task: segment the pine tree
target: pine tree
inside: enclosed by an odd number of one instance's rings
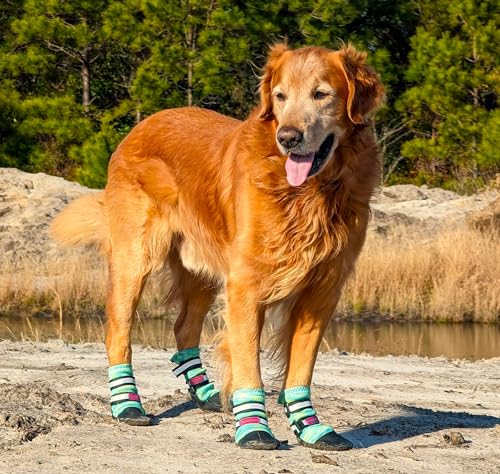
[[[6,0],[0,9],[0,166],[5,167],[26,166],[27,161],[26,158],[30,153],[31,145],[30,140],[23,136],[18,130],[18,126],[24,117],[21,100],[19,94],[16,90],[15,83],[6,76],[2,70],[3,59],[9,54],[9,48],[8,43],[11,36],[11,23],[22,13],[22,0]]]
[[[418,181],[466,190],[474,188],[485,181],[494,173],[500,171],[500,155],[498,151],[499,124],[497,104],[500,83],[498,47],[500,40],[500,14],[495,1],[462,0],[454,2],[425,0],[420,2],[422,22],[411,42],[410,65],[407,72],[407,78],[413,85],[403,96],[397,106],[410,122],[414,137],[403,145],[402,154],[411,161]]]
[[[0,71],[6,80],[12,99],[16,104],[17,113],[15,130],[29,146],[20,157],[25,169],[36,171],[41,170],[72,178],[75,164],[68,159],[68,151],[79,145],[94,133],[94,123],[88,115],[91,103],[91,67],[99,58],[101,45],[97,33],[100,10],[93,2],[83,1],[60,2],[56,0],[25,0],[17,18],[10,23],[5,45],[7,52],[0,61]]]
[[[15,166],[31,171],[46,171],[98,187],[105,185],[108,159],[119,142],[141,119],[164,108],[191,105],[206,107],[243,119],[256,103],[260,68],[264,63],[270,43],[287,40],[291,47],[311,44],[335,48],[348,41],[369,52],[369,60],[381,75],[387,91],[387,105],[377,116],[376,129],[385,157],[386,178],[391,182],[400,179],[466,188],[482,182],[499,170],[500,118],[497,106],[499,80],[498,69],[499,15],[493,1],[395,0],[277,0],[273,2],[222,0],[106,0],[100,3],[87,0],[5,0],[0,6],[0,166]]]

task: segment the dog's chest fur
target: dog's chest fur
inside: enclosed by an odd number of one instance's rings
[[[321,192],[313,191],[293,197],[285,197],[275,194],[273,219],[265,215],[260,217],[257,228],[261,233],[255,235],[254,244],[260,248],[253,252],[254,264],[260,276],[262,298],[268,301],[276,301],[286,297],[301,289],[330,279],[332,283],[343,275],[333,275],[333,269],[340,266],[332,264],[334,259],[342,258],[343,253],[349,245],[349,241],[352,235],[364,235],[368,213],[368,204],[355,210],[346,195],[344,203],[341,199],[332,199],[331,194],[335,192],[343,195],[343,190],[328,189]]]

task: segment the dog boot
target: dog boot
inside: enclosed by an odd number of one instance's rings
[[[236,444],[242,448],[248,449],[269,450],[275,449],[279,446],[279,442],[275,438],[268,425],[268,418],[265,406],[265,393],[263,389],[241,389],[234,392],[232,398],[232,407],[233,413],[236,419],[236,427],[235,440]]]
[[[111,392],[111,409],[113,418],[131,425],[140,426],[146,426],[151,424],[151,420],[146,414],[142,406],[136,385],[131,364],[121,364],[108,367],[109,385]]]
[[[219,390],[214,388],[214,384],[210,382],[205,369],[202,365],[199,347],[185,349],[178,352],[173,355],[170,360],[179,365],[172,371],[177,377],[184,375],[185,380],[189,388],[189,393],[194,403],[201,409],[205,411],[209,411],[222,412],[222,407]]]
[[[278,402],[284,405],[285,411],[290,425],[300,444],[307,447],[323,450],[342,451],[352,449],[353,445],[350,441],[336,433],[333,428],[324,424],[320,423],[315,411],[312,406],[310,388],[305,386],[297,386],[299,387],[288,388],[281,392]]]

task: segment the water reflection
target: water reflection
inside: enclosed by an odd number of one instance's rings
[[[443,356],[450,358],[463,358],[474,360],[485,358],[500,357],[500,326],[491,324],[456,324],[374,321],[332,321],[325,335],[322,350],[337,349],[354,353],[368,353],[374,355],[416,355],[432,357]],[[41,319],[37,318],[12,318],[0,317],[0,339],[44,341],[55,338],[62,338],[71,343],[102,341],[104,337],[104,325],[102,321],[85,319],[64,321],[62,325],[56,318]],[[135,325],[133,331],[134,342],[157,348],[175,347],[171,320],[157,319],[141,319]],[[209,323],[206,328],[202,342],[209,343],[218,329],[214,323]]]
[[[365,352],[374,355],[415,355],[431,357],[444,356],[451,358],[463,358],[475,360],[500,356],[500,326],[495,324],[395,322],[383,321],[372,322],[348,321],[332,321],[326,333],[324,345],[355,353]]]

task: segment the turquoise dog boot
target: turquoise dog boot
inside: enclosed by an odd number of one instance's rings
[[[139,426],[146,426],[151,424],[151,419],[147,416],[140,399],[135,381],[131,364],[121,364],[108,367],[109,385],[111,392],[111,409],[113,418],[130,425]]]
[[[278,402],[284,405],[285,411],[291,428],[301,445],[315,449],[337,451],[342,451],[352,449],[353,445],[350,441],[335,432],[333,428],[320,422],[312,405],[310,388],[305,386],[299,386],[286,389],[281,392]]]
[[[220,390],[216,389],[213,383],[210,382],[200,358],[200,349],[196,347],[179,351],[172,356],[170,360],[178,366],[172,370],[177,377],[183,375],[189,391],[190,396],[194,403],[202,410],[207,411],[222,412],[222,406],[220,396]]]
[[[265,393],[263,389],[241,389],[234,392],[232,398],[232,407],[233,413],[236,419],[236,426],[235,441],[238,446],[245,449],[270,450],[278,448],[279,444],[268,425],[268,419],[267,412],[265,408]]]

